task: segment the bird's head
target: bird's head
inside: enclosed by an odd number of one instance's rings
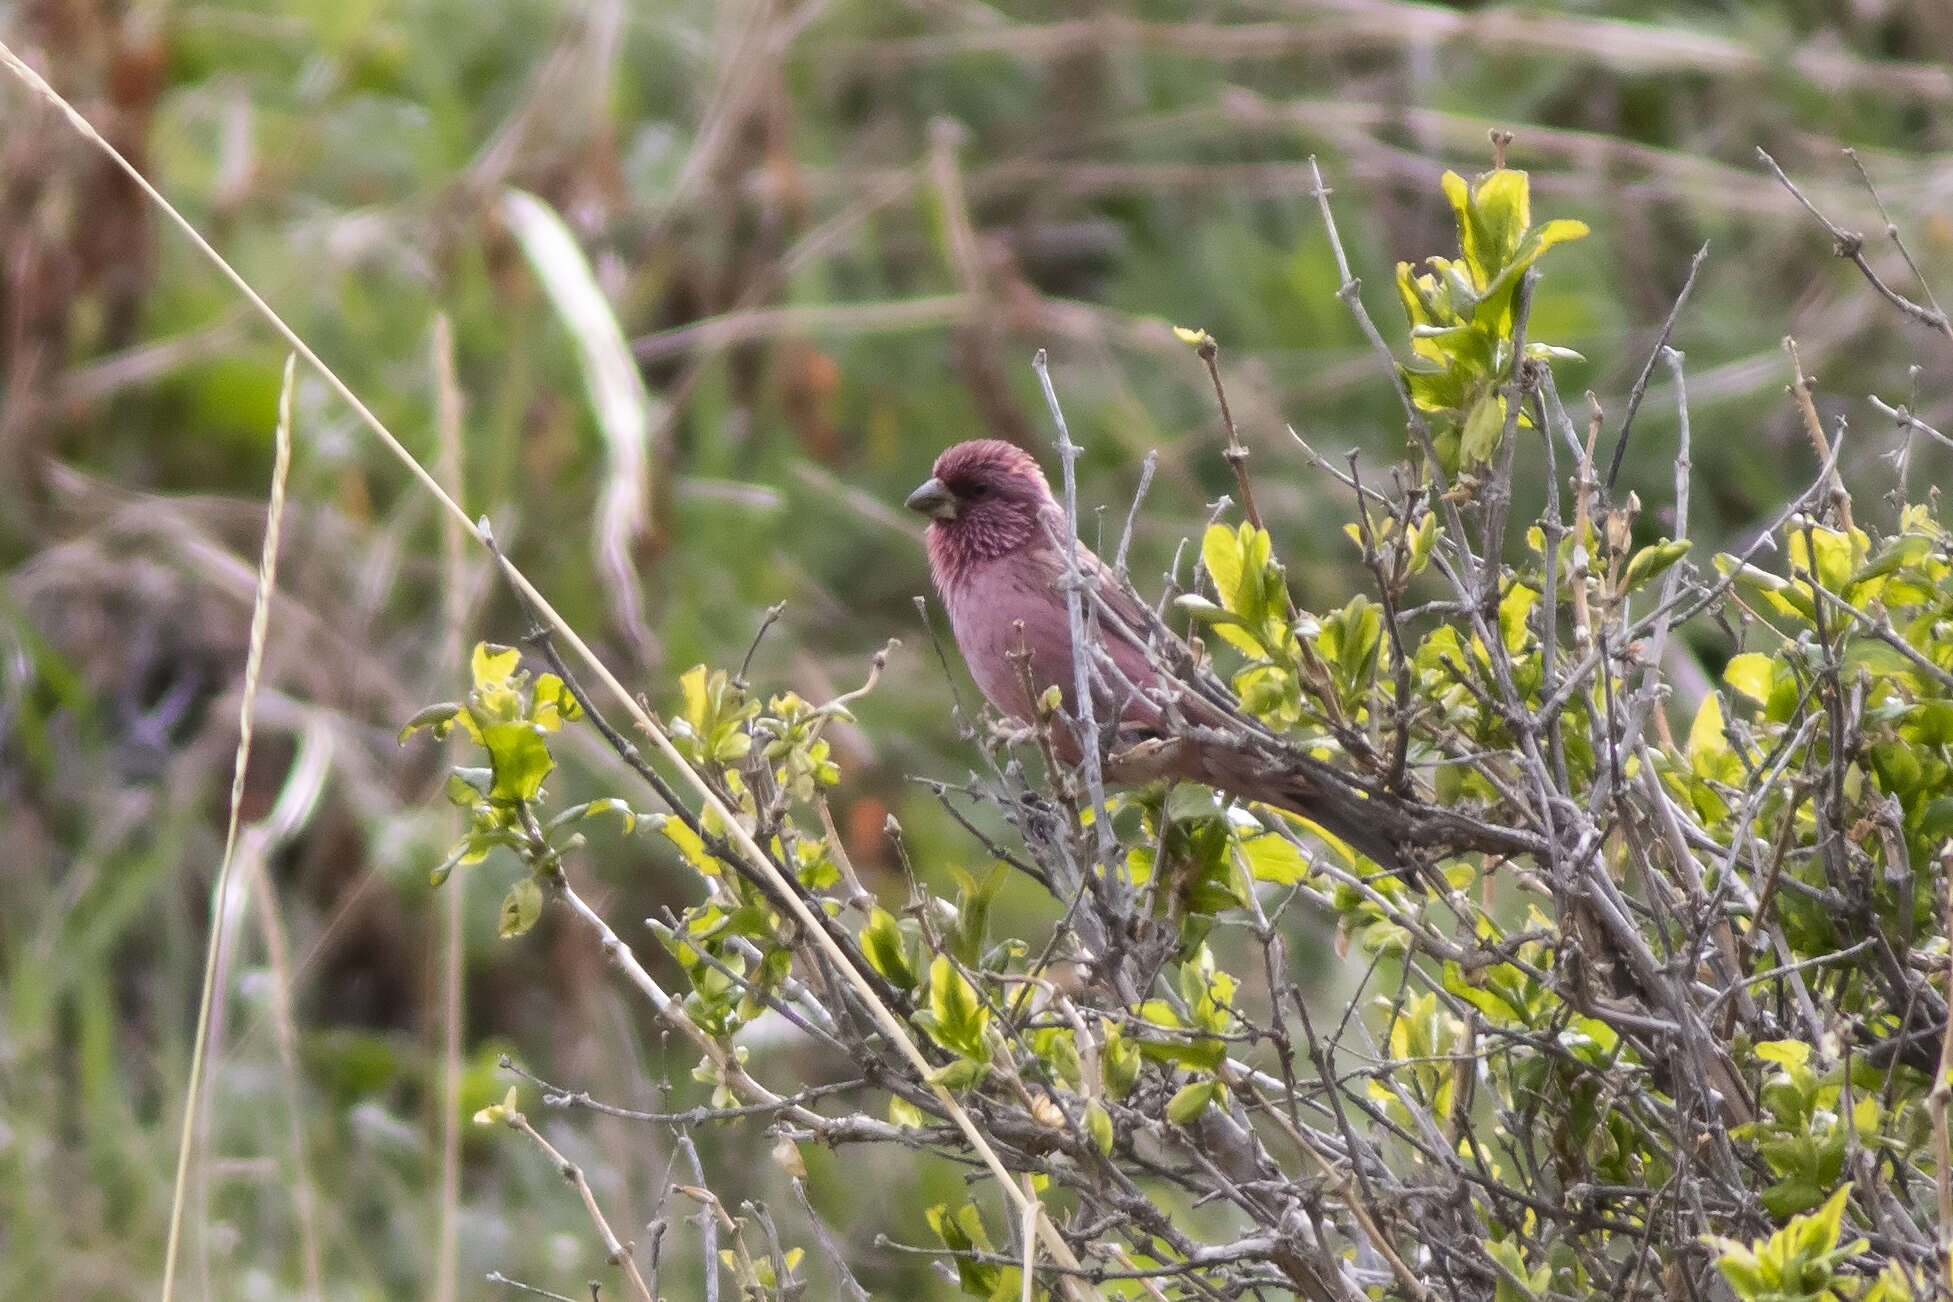
[[[939,579],[958,577],[973,565],[1008,554],[1038,539],[1042,528],[1040,515],[1055,502],[1036,460],[1021,448],[1000,440],[976,440],[955,445],[938,456],[930,477],[907,498],[906,506],[932,519],[927,535],[931,559]]]

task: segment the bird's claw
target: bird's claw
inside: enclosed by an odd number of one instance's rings
[[[1034,743],[1036,738],[1036,728],[1014,721],[1005,721],[993,720],[990,725],[991,737],[1001,745],[1009,746]]]

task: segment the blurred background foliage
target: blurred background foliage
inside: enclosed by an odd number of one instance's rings
[[[986,433],[1049,449],[1029,354],[1045,346],[1084,458],[1083,497],[1115,536],[1149,449],[1162,458],[1133,549],[1143,589],[1231,484],[1205,373],[1171,323],[1214,333],[1261,502],[1305,608],[1336,605],[1361,584],[1340,501],[1283,430],[1383,473],[1403,439],[1395,394],[1346,313],[1307,176],[1319,155],[1370,310],[1401,340],[1393,263],[1454,251],[1438,174],[1489,166],[1488,128],[1511,129],[1541,217],[1583,218],[1594,234],[1557,252],[1532,311],[1532,335],[1585,354],[1556,368],[1562,393],[1593,389],[1615,420],[1701,244],[1710,254],[1679,325],[1696,433],[1696,535],[1712,550],[1742,537],[1812,473],[1779,340],[1794,333],[1826,418],[1852,422],[1843,471],[1863,497],[1890,484],[1898,437],[1865,401],[1873,392],[1943,426],[1953,413],[1937,341],[1875,298],[1753,155],[1765,146],[1833,218],[1878,237],[1883,225],[1839,146],[1853,146],[1931,280],[1953,262],[1950,13],[1938,0],[1429,4],[1390,0],[1055,4],[864,0],[161,3],[25,0],[0,7],[0,32],[118,144],[426,461],[436,459],[436,316],[448,318],[464,412],[464,501],[625,675],[664,708],[692,663],[737,667],[771,602],[787,605],[752,661],[755,684],[820,700],[853,687],[886,637],[907,644],[836,744],[841,832],[870,886],[893,904],[907,891],[886,820],[895,814],[916,872],[937,885],[982,856],[911,776],[958,778],[972,762],[912,599],[927,588],[918,528],[898,507],[943,445]],[[0,98],[0,1082],[0,1295],[124,1298],[155,1286],[223,810],[282,351],[221,279],[52,113],[9,83]],[[227,976],[192,1283],[216,1296],[301,1296],[313,1259],[330,1297],[434,1296],[438,1271],[442,914],[426,877],[450,835],[433,743],[394,744],[401,722],[464,684],[434,510],[315,379],[300,384],[292,510],[245,817],[265,819],[281,965],[247,927]],[[520,942],[495,938],[505,863],[465,897],[467,1109],[501,1097],[505,1050],[542,1075],[630,1107],[688,1106],[700,1092],[578,931],[553,915]],[[603,1269],[580,1207],[538,1154],[499,1132],[467,1132],[460,1195],[460,1295],[494,1268],[571,1294]],[[961,1174],[872,1153],[809,1154],[811,1187],[864,1282],[880,1296],[950,1296],[951,1287],[874,1236],[927,1241],[920,1210],[961,1187]],[[579,369],[590,326],[561,308],[510,230],[509,186],[539,195],[573,232],[647,382],[640,472]],[[625,1227],[642,1225],[677,1172],[666,1132],[530,1107]],[[601,831],[573,870],[621,932],[688,895],[692,879],[649,839]],[[790,1242],[808,1240],[758,1124],[699,1137],[718,1194],[777,1206]],[[1625,469],[1656,535],[1672,477],[1674,394],[1652,386]],[[462,585],[466,640],[519,638],[519,617],[472,556]],[[578,799],[629,784],[587,735],[553,782]],[[665,1237],[668,1294],[697,1295],[697,1231],[677,1223]],[[642,488],[646,512],[620,534],[600,525]],[[1918,450],[1914,486],[1945,477],[1945,450]],[[1329,946],[1300,947],[1335,998]],[[277,1008],[289,997],[296,1037],[281,1057]],[[1001,914],[1042,935],[1025,893]],[[1904,266],[1879,242],[1874,261],[1904,286]],[[808,1055],[809,1083],[847,1070]]]

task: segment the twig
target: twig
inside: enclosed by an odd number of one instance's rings
[[[1780,979],[1822,966],[1846,961],[1871,948],[1878,942],[1868,937],[1843,950],[1789,963],[1746,977],[1718,992],[1702,1009],[1705,1019],[1713,1016],[1723,1003],[1738,996],[1748,988],[1768,981]]]
[[[1560,496],[1557,453],[1549,419],[1565,420],[1549,367],[1533,397],[1536,426],[1546,463],[1545,485],[1546,503],[1540,519],[1543,544],[1540,665],[1542,698],[1552,696],[1556,688],[1559,657],[1559,551],[1567,529]],[[1570,789],[1570,779],[1566,761],[1562,721],[1557,714],[1545,717],[1548,747],[1554,766],[1554,779],[1559,790]],[[1557,878],[1560,871],[1556,844],[1548,870]],[[1549,406],[1555,415],[1548,417]]]
[[[1953,437],[1918,419],[1906,405],[1889,405],[1873,394],[1867,397],[1874,408],[1897,422],[1903,427],[1926,435],[1946,446],[1953,447]]]
[[[1933,1123],[1938,1224],[1937,1247],[1946,1263],[1943,1283],[1953,1288],[1953,1137],[1949,1137],[1948,1106],[1953,1094],[1953,1018],[1943,1032],[1937,1073],[1927,1100]],[[1948,885],[1944,919],[1953,935],[1953,885]],[[1942,869],[1953,877],[1953,851],[1941,851]],[[1946,978],[1948,1007],[1953,1007],[1953,965],[1949,965]]]
[[[1417,409],[1402,375],[1395,356],[1370,317],[1360,298],[1361,282],[1352,273],[1328,200],[1331,192],[1323,181],[1316,158],[1311,154],[1309,165],[1314,184],[1313,190],[1337,266],[1340,282],[1337,295],[1350,309],[1370,346],[1385,364],[1404,410],[1407,423],[1413,430],[1425,429],[1428,440],[1428,427],[1421,412]]]
[[[1783,343],[1791,361],[1793,377],[1790,387],[1802,417],[1806,432],[1821,463],[1831,461],[1830,447],[1816,410],[1809,382],[1802,369],[1795,338],[1786,336]],[[1830,501],[1844,530],[1849,533],[1853,528],[1850,499],[1834,469],[1828,486]]]
[[[1078,517],[1075,463],[1081,449],[1072,442],[1050,375],[1046,351],[1039,348],[1032,361],[1057,431],[1057,443],[1062,469],[1066,530],[1067,570],[1064,587],[1073,663],[1076,719],[1082,772],[1092,803],[1100,862],[1109,866],[1117,848],[1106,806],[1089,648],[1085,628],[1083,589],[1088,582],[1078,561]]]
[[[1352,450],[1348,455],[1349,479],[1355,488],[1360,543],[1364,561],[1379,589],[1393,680],[1393,727],[1383,784],[1384,790],[1401,795],[1409,794],[1405,779],[1412,720],[1416,706],[1411,690],[1410,664],[1402,633],[1402,617],[1399,607],[1403,561],[1398,559],[1395,576],[1384,571],[1361,482],[1356,453]]]
[[[1361,1228],[1368,1241],[1386,1261],[1401,1285],[1420,1302],[1427,1302],[1433,1295],[1410,1268],[1378,1225],[1363,1200],[1351,1173],[1343,1171],[1312,1142],[1279,1110],[1262,1103],[1264,1110],[1302,1152],[1308,1156],[1331,1183],[1333,1191]]]
[[[1664,346],[1660,356],[1669,368],[1677,399],[1678,440],[1674,473],[1675,516],[1675,543],[1688,540],[1690,489],[1692,464],[1690,423],[1682,353]],[[1658,707],[1663,655],[1671,628],[1677,622],[1672,616],[1656,621],[1641,683],[1623,729],[1620,749],[1630,753],[1638,747],[1642,727],[1650,711]],[[1673,609],[1683,570],[1679,561],[1664,576],[1659,609]]]
[[[552,1300],[552,1302],[579,1302],[579,1300],[506,1276],[499,1271],[491,1271],[485,1276],[486,1282],[503,1285],[527,1294]]]
[[[855,1302],[872,1302],[871,1296],[858,1282],[851,1271],[845,1251],[823,1218],[817,1211],[808,1195],[803,1176],[795,1175],[791,1181],[791,1186],[820,1247],[830,1263],[843,1292]]]
[[[1234,473],[1244,514],[1250,524],[1259,529],[1265,528],[1254,500],[1251,481],[1246,468],[1249,451],[1240,441],[1217,365],[1218,344],[1211,334],[1201,331],[1196,346],[1196,354],[1205,364],[1215,393],[1227,436],[1227,447],[1222,454]]]
[[[618,1239],[598,1204],[581,1168],[569,1160],[535,1129],[521,1111],[511,1111],[506,1123],[530,1137],[555,1165],[560,1175],[573,1186],[584,1204],[603,1245],[608,1262],[621,1268],[634,1294],[644,1302],[656,1302],[638,1267],[631,1246]],[[717,1264],[708,1262],[708,1270]]]
[[[1622,466],[1633,421],[1643,398],[1654,367],[1661,358],[1684,306],[1694,286],[1700,269],[1706,259],[1709,245],[1706,241],[1692,257],[1686,278],[1657,337],[1656,342],[1630,392],[1605,481],[1605,492],[1611,497]]]
[[[1528,267],[1514,293],[1512,307],[1513,322],[1511,340],[1512,353],[1507,380],[1502,386],[1506,407],[1497,468],[1488,476],[1481,493],[1483,508],[1483,532],[1481,542],[1480,600],[1486,603],[1497,602],[1503,552],[1511,504],[1513,469],[1517,452],[1518,422],[1529,386],[1525,341],[1533,297],[1540,273],[1537,266]]]
[[[738,1118],[773,1115],[785,1110],[799,1109],[823,1097],[865,1087],[865,1080],[853,1080],[805,1087],[793,1094],[758,1103],[719,1108],[702,1105],[676,1112],[656,1112],[624,1108],[597,1100],[586,1091],[569,1089],[551,1082],[524,1067],[507,1054],[502,1054],[498,1062],[499,1067],[535,1085],[541,1090],[544,1104],[551,1107],[580,1108],[625,1120],[681,1126],[696,1126]]]
[[[1921,288],[1932,310],[1940,313],[1944,322],[1945,316],[1929,283],[1904,241],[1896,224],[1891,217],[1875,185],[1854,148],[1846,147],[1841,150],[1854,168],[1885,225],[1885,233],[1892,242]]]
[[[1309,161],[1313,189],[1341,279],[1336,296],[1347,305],[1372,349],[1384,363],[1405,413],[1407,432],[1424,457],[1438,500],[1447,515],[1448,538],[1469,570],[1477,568],[1457,505],[1451,498],[1450,483],[1431,438],[1428,422],[1416,406],[1396,359],[1361,300],[1361,281],[1353,275],[1328,200],[1330,190],[1324,185],[1316,159],[1312,155]]]
[[[1140,507],[1155,474],[1159,458],[1157,450],[1149,450],[1142,462],[1140,480],[1127,515],[1115,556],[1114,573],[1120,582],[1125,582],[1128,576],[1127,557]]]
[[[1379,507],[1388,512],[1393,508],[1393,501],[1383,493],[1364,487],[1349,474],[1339,469],[1305,440],[1296,430],[1292,424],[1286,427],[1291,438],[1302,450],[1310,465],[1329,474],[1345,487],[1351,489],[1361,499]]]
[[[1811,587],[1820,598],[1858,623],[1872,636],[1905,657],[1921,673],[1953,692],[1953,674],[1925,656],[1893,627],[1888,616],[1882,614],[1877,620],[1819,584]]]
[[[1944,312],[1915,303],[1886,284],[1871,267],[1863,252],[1864,240],[1863,234],[1846,230],[1830,220],[1809,200],[1768,153],[1759,146],[1757,156],[1776,176],[1780,182],[1806,211],[1823,226],[1834,242],[1834,255],[1852,262],[1877,293],[1902,312],[1953,341],[1953,328]]]
[[[782,601],[770,605],[765,612],[741,663],[740,669],[733,679],[733,685],[745,690],[750,682],[748,678],[752,662],[767,632],[780,618],[786,607],[786,603]]]

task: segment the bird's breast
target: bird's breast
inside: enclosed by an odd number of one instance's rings
[[[1071,705],[1072,654],[1064,599],[1049,575],[1007,557],[975,568],[946,598],[955,640],[981,691],[996,708],[1024,722],[1033,718],[1035,697],[1054,684],[1060,687],[1068,710]]]

